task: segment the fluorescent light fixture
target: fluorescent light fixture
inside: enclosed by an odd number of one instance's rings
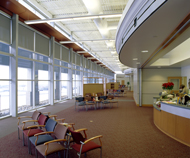
[[[27,24],[36,24],[50,22],[64,21],[77,20],[84,20],[88,19],[103,18],[111,18],[120,17],[123,15],[121,14],[101,14],[97,15],[93,15],[79,16],[69,17],[57,18],[45,19],[33,20],[23,21]]]
[[[147,51],[149,50],[143,50],[140,52],[145,53],[149,52]]]
[[[133,58],[133,60],[138,60],[138,58]]]
[[[115,71],[116,74],[123,74],[122,71]]]
[[[91,39],[87,40],[82,40],[68,41],[61,41],[58,43],[65,44],[75,43],[84,42],[92,42],[103,41],[112,40],[110,39]]]

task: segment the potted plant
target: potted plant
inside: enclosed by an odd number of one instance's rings
[[[167,83],[163,83],[162,85],[162,89],[167,91],[169,94],[170,92],[173,88],[174,87],[174,83],[173,82],[169,82]]]
[[[129,91],[130,89],[130,82],[127,82],[127,85]]]

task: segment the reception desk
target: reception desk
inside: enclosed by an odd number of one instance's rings
[[[161,101],[161,106],[160,108],[158,107],[154,104],[154,123],[157,127],[159,129],[166,134],[176,140],[188,146],[190,146],[190,107],[188,107],[181,105],[174,105],[162,102]]]

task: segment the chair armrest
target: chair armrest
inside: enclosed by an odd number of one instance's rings
[[[101,138],[104,136],[100,135],[98,136],[96,136],[89,139],[84,142],[84,144],[88,143],[88,142],[93,140],[99,138],[101,146],[102,146],[102,143],[100,139]]]
[[[86,131],[88,129],[86,128],[81,128],[83,129],[78,129],[73,132],[75,132]]]
[[[45,143],[44,144],[44,145],[48,145],[50,143],[63,141],[68,141],[65,139],[54,139],[56,140],[49,141]]]
[[[50,113],[51,112],[42,112],[42,114],[47,114],[49,117]]]
[[[38,122],[38,120],[26,120],[21,123],[33,122]]]
[[[20,121],[20,119],[25,118],[33,118],[30,116],[20,116],[22,117],[17,117],[18,121],[17,125],[19,125]]]
[[[62,121],[60,122],[64,123],[65,119],[66,118],[60,118],[62,119],[56,119],[56,122]]]
[[[32,126],[28,126],[27,129],[35,128],[40,127],[45,127],[45,125],[34,125]]]
[[[74,131],[77,132],[83,131],[83,132],[85,136],[86,139],[87,137],[87,136],[86,132],[87,128],[84,128],[80,129]]]
[[[35,134],[34,136],[42,135],[47,134],[51,134],[55,132],[51,131],[49,132],[43,132]]]

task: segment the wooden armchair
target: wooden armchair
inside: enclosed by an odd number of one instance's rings
[[[71,131],[71,135],[73,139],[73,140],[75,143],[71,145],[71,148],[77,151],[77,156],[78,154],[79,158],[81,157],[81,154],[85,153],[85,154],[91,150],[98,149],[99,147],[100,151],[100,158],[102,157],[102,144],[101,139],[103,136],[101,135],[93,137],[89,139],[87,139],[87,136],[85,131],[87,130],[86,128],[80,129],[74,131],[69,128],[70,133]],[[97,144],[92,141],[95,139],[96,139],[99,138],[100,145]],[[84,136],[79,132],[82,132],[83,130]]]

